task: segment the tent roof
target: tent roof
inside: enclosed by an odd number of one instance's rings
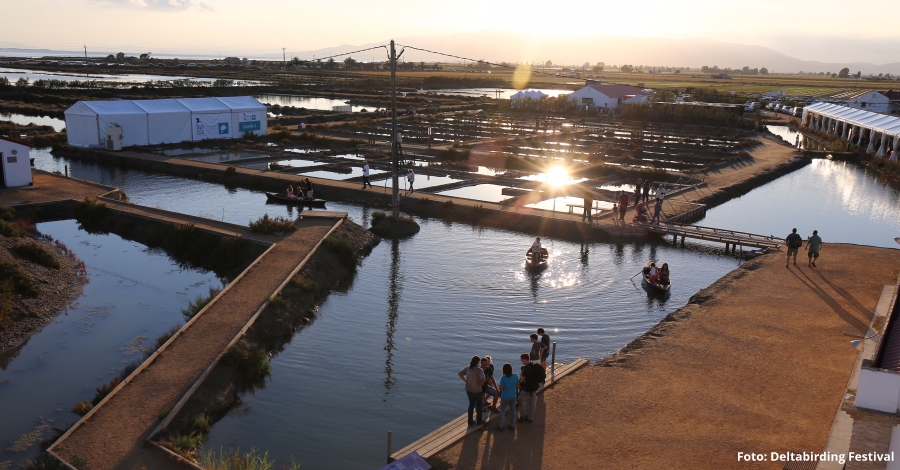
[[[116,100],[114,101],[87,101],[83,102],[86,106],[98,114],[111,115],[122,115],[145,114],[147,113],[131,101],[127,100]]]
[[[900,118],[883,114],[873,112],[830,103],[820,102],[804,107],[804,112],[811,112],[829,118],[838,119],[863,128],[875,130],[875,131],[894,135],[900,135]]]
[[[235,97],[222,97],[216,98],[221,102],[232,109],[234,111],[242,111],[265,110],[266,106],[251,96],[239,96]]]
[[[181,112],[188,113],[191,111],[175,99],[156,99],[154,100],[136,100],[132,102],[149,114],[156,113],[168,113]]]
[[[182,99],[177,99],[177,101],[188,109],[193,112],[216,112],[223,113],[230,112],[233,110],[217,98],[186,98]]]

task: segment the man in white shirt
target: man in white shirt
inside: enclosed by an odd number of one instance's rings
[[[666,190],[662,183],[657,187],[657,192],[656,196],[659,201],[660,201],[664,200],[666,192]]]
[[[362,170],[363,170],[363,184],[362,189],[366,189],[366,185],[368,184],[369,188],[373,188],[369,179],[370,169],[366,159],[365,161],[364,159]]]
[[[532,259],[539,262],[542,258],[542,246],[540,237],[537,237],[535,241],[531,247]]]

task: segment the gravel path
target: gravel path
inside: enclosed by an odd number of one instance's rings
[[[244,276],[188,328],[147,368],[105,404],[63,441],[58,442],[54,451],[67,461],[77,456],[86,460],[90,469],[140,469],[183,468],[173,460],[166,457],[161,451],[145,445],[144,441],[165,415],[249,320],[256,311],[321,239],[337,223],[335,219],[308,218],[297,222],[299,229],[281,241]]]
[[[848,345],[854,337],[845,334],[847,326],[865,333],[884,286],[895,282],[890,273],[900,262],[900,250],[831,244],[823,248],[818,268],[784,267],[784,251],[753,259],[695,296],[693,301],[640,339],[601,366],[586,367],[566,379],[540,399],[535,424],[522,423],[516,432],[487,431],[471,435],[438,456],[462,469],[571,469],[575,468],[650,469],[672,468],[709,469],[733,468],[782,469],[783,462],[738,463],[737,452],[822,452],[858,353]]]

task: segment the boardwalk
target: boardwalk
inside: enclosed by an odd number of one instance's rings
[[[646,224],[641,225],[649,232],[664,235],[672,235],[674,244],[680,236],[683,244],[685,238],[690,238],[725,243],[726,247],[730,246],[744,246],[760,248],[774,248],[783,244],[781,239],[771,235],[763,235],[718,228],[670,223],[656,225]]]
[[[275,244],[222,292],[199,314],[121,385],[50,448],[51,452],[68,463],[76,456],[87,461],[90,469],[139,469],[182,468],[180,464],[159,450],[145,444],[145,440],[192,386],[254,318],[270,297],[295,273],[324,237],[341,224],[343,213],[329,213],[337,218],[307,217],[296,223],[298,230]]]

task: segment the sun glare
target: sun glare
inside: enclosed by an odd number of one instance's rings
[[[565,185],[569,181],[569,177],[568,172],[565,168],[561,167],[551,167],[547,172],[547,183],[556,186]]]

